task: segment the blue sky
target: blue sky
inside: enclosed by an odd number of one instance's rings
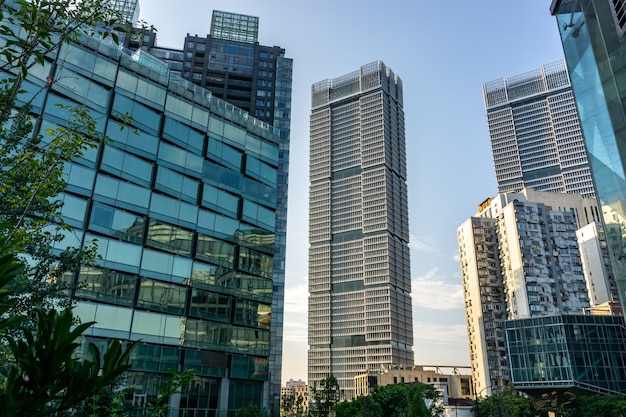
[[[415,344],[415,363],[427,365],[469,365],[469,358],[456,238],[456,228],[475,212],[479,202],[497,193],[481,87],[485,82],[526,72],[563,58],[556,22],[549,12],[550,0],[423,1],[419,0],[320,0],[316,1],[280,0],[177,0],[140,0],[141,18],[158,29],[158,45],[181,48],[186,33],[203,36],[209,32],[212,10],[220,10],[257,16],[260,20],[259,40],[261,44],[282,46],[294,61],[290,176],[284,343],[283,382],[291,378],[306,380],[307,340],[308,162],[310,87],[314,82],[343,75],[376,60],[383,60],[403,80],[408,162],[408,175]]]

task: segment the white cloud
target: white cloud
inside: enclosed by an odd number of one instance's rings
[[[424,235],[425,236],[417,236],[410,234],[409,248],[418,252],[439,253],[439,249],[438,249],[435,241],[432,237]]]
[[[463,308],[463,292],[461,284],[453,284],[446,281],[444,277],[436,276],[440,268],[434,267],[423,276],[412,279],[412,295],[413,303],[416,307],[420,307],[441,310],[447,310]]]
[[[417,345],[424,341],[432,341],[440,343],[455,344],[467,344],[468,342],[466,326],[459,324],[452,324],[444,325],[431,322],[419,321],[414,321],[414,344]]]
[[[307,282],[291,287],[285,287],[285,294],[284,307],[285,315],[287,316],[292,313],[307,313],[308,309],[308,284]]]

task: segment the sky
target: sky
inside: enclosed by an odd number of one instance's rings
[[[483,84],[496,79],[522,74],[563,58],[556,21],[549,11],[551,0],[449,0],[387,0],[383,2],[370,0],[212,0],[140,0],[140,18],[157,29],[158,46],[182,48],[185,34],[204,36],[209,33],[212,10],[259,16],[259,43],[283,47],[294,62],[292,106],[283,360],[283,384],[290,379],[307,379],[308,158],[309,143],[310,90],[313,83],[347,74],[370,62],[381,60],[402,78],[407,142],[409,210],[415,365],[468,366],[470,362],[466,330],[456,232],[459,225],[476,213],[478,204],[497,192],[482,92]]]

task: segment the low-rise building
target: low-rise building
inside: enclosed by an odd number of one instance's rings
[[[291,379],[285,383],[285,387],[281,387],[280,410],[280,417],[296,417],[308,415],[308,386],[305,381]]]

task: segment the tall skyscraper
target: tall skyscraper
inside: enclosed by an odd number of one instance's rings
[[[331,374],[338,378],[343,398],[353,398],[355,376],[388,364],[413,364],[413,341],[406,172],[406,160],[402,84],[401,79],[380,61],[363,66],[359,70],[337,78],[320,81],[312,86],[312,108],[310,120],[309,329],[308,378],[311,386]]]
[[[259,17],[213,10],[210,34],[204,37],[187,34],[182,50],[158,47],[156,43],[156,33],[147,33],[143,42],[131,42],[130,46],[143,49],[167,62],[171,71],[194,84],[209,89],[213,95],[247,112],[252,116],[279,129],[280,138],[279,161],[277,180],[276,236],[274,262],[274,298],[272,306],[272,330],[270,364],[270,374],[272,381],[272,407],[277,409],[280,395],[282,366],[282,350],[286,245],[287,199],[290,135],[291,104],[293,61],[285,56],[285,51],[282,47],[260,45],[258,39]]]
[[[63,276],[78,303],[74,311],[83,322],[97,322],[85,335],[85,341],[103,347],[109,338],[140,342],[131,359],[133,367],[124,383],[140,403],[157,394],[157,388],[168,376],[168,369],[180,370],[195,369],[196,379],[169,400],[173,413],[214,416],[234,415],[234,411],[252,402],[263,409],[271,406],[272,382],[280,379],[280,372],[273,373],[272,366],[280,368],[284,263],[284,210],[286,206],[286,171],[289,131],[281,128],[282,118],[270,125],[170,72],[167,64],[142,50],[129,51],[96,39],[86,38],[77,43],[65,44],[24,82],[20,102],[31,102],[36,133],[67,124],[67,106],[85,105],[96,122],[96,130],[108,136],[108,141],[65,166],[67,188],[62,195],[64,219],[72,228],[54,250],[61,250],[68,245],[79,247],[96,238],[99,257],[94,265],[85,265],[73,273]],[[275,79],[287,82],[277,89],[275,101],[290,99],[290,61],[285,59]],[[129,115],[131,127],[119,130],[119,114]]]
[[[478,213],[464,222],[458,229],[458,239],[473,379],[477,394],[489,394],[500,389],[511,381],[504,327],[505,320],[561,314],[580,314],[591,305],[576,233],[583,226],[600,222],[600,216],[595,199],[582,197],[576,194],[554,193],[524,189],[522,193],[506,193],[485,201],[479,208]],[[606,282],[607,278],[598,274],[588,279]]]
[[[568,73],[564,63],[560,61],[517,76],[495,80],[484,84],[483,90],[497,183],[499,192],[517,192],[526,187],[544,191],[576,193],[586,197],[596,196]]]
[[[626,304],[626,171],[624,167],[626,156],[626,80],[623,75],[626,70],[626,44],[623,39],[626,32],[626,16],[623,1],[606,1],[574,0],[570,1],[552,0],[551,11],[556,19],[569,72],[592,169],[598,200],[601,205],[607,241],[623,309]]]

